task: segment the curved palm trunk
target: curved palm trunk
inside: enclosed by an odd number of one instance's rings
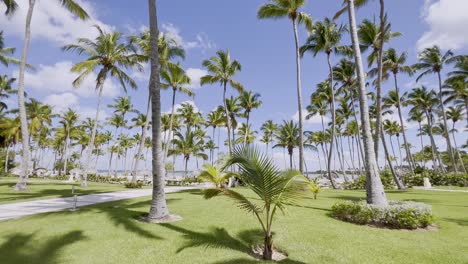
[[[433,164],[434,168],[437,167],[437,162],[439,168],[441,171],[442,172],[446,172],[442,162],[441,161],[439,153],[438,153],[434,138],[432,130],[432,115],[427,111],[425,111],[427,120],[428,120],[428,125],[429,127],[428,132],[431,144],[432,156]]]
[[[466,174],[467,172],[466,168],[463,161],[462,157],[458,148],[455,136],[455,122],[453,122],[452,131],[452,135],[454,143],[455,151],[457,153],[459,161],[462,167],[464,173]]]
[[[97,129],[99,117],[99,113],[101,104],[103,88],[103,84],[101,84],[99,88],[98,100],[97,105],[96,113],[93,126],[90,142],[89,142],[87,150],[86,161],[83,167],[83,177],[81,186],[83,187],[87,187],[87,178],[88,170],[91,160],[92,153],[93,151],[94,145]]]
[[[399,152],[400,167],[402,170],[403,166],[403,161],[401,149],[401,145],[399,137],[399,135],[397,135],[397,144]]]
[[[440,72],[437,72],[438,76],[439,86],[439,91],[438,96],[439,94],[439,99],[442,109],[444,126],[445,128],[444,134],[446,134],[445,139],[446,137],[447,148],[452,166],[456,174],[457,172],[458,174],[458,168],[457,168],[451,143],[450,137],[448,131],[448,126],[447,117],[445,109],[445,106],[443,102],[442,89],[442,84]]]
[[[407,160],[408,166],[410,167],[411,173],[415,174],[414,173],[414,168],[415,164],[410,150],[403,121],[402,109],[400,108],[402,107],[399,92],[399,88],[397,80],[397,76],[395,73],[394,76],[395,91],[397,95],[397,108],[399,117],[400,125],[402,129],[403,138]]]
[[[150,107],[151,97],[149,94],[148,99],[147,105],[146,120],[144,126],[142,129],[142,133],[139,144],[137,154],[135,158],[134,167],[133,166],[132,180],[134,183],[137,179],[137,173],[139,166],[139,164],[143,151],[149,125],[150,117],[149,119],[150,111]]]
[[[424,150],[423,134],[422,130],[422,126],[421,122],[418,122],[419,129],[420,133],[419,138],[420,136],[421,152],[422,154]],[[423,166],[424,167],[425,167],[425,163],[424,158],[423,158],[422,162],[421,162]]]
[[[388,150],[388,149],[384,133],[383,134],[383,129],[380,129],[381,133],[381,137],[384,149],[386,159],[393,177],[393,179],[399,190],[402,190],[406,188],[404,184],[399,177],[396,172],[392,164]],[[393,144],[392,146],[392,151],[393,149]]]
[[[303,137],[303,123],[302,116],[303,118],[302,111],[302,102],[301,79],[301,74],[300,59],[299,42],[298,37],[297,24],[295,18],[291,21],[293,22],[293,26],[295,42],[295,46],[296,50],[295,49],[296,57],[296,69],[297,91],[298,106],[299,122],[299,170],[302,174],[304,170],[303,165],[304,156],[303,143],[304,142]]]
[[[388,203],[380,177],[377,163],[375,158],[374,145],[373,139],[371,134],[371,130],[369,114],[369,108],[367,100],[367,93],[365,85],[365,80],[358,37],[357,32],[354,4],[354,0],[348,0],[349,23],[351,28],[351,38],[352,40],[355,58],[357,74],[359,83],[359,91],[361,118],[363,133],[363,137],[365,153],[365,162],[367,181],[366,188],[367,192],[367,201],[369,204],[382,205],[387,205]]]
[[[29,134],[28,127],[26,110],[25,105],[24,86],[24,78],[26,67],[27,56],[30,42],[31,28],[31,23],[35,2],[35,0],[29,0],[29,6],[26,18],[25,33],[24,44],[21,59],[19,72],[18,89],[18,104],[21,127],[22,145],[23,148],[22,153],[21,171],[17,182],[15,188],[16,191],[21,191],[26,190],[26,186],[29,173],[30,152],[29,145]]]
[[[173,123],[175,108],[175,100],[177,87],[175,87],[174,89],[173,87],[172,101],[171,112],[169,128],[166,142],[165,143],[165,149],[163,157],[163,164],[165,167],[167,156],[168,151],[169,147],[169,144],[171,140],[172,131],[173,127]]]
[[[159,219],[169,216],[169,211],[166,202],[164,189],[165,185],[164,173],[165,171],[163,160],[161,125],[161,86],[159,77],[160,71],[158,48],[158,39],[159,33],[157,21],[156,4],[156,0],[148,0],[149,10],[149,17],[151,56],[150,54],[151,67],[150,82],[149,82],[152,106],[152,139],[153,143],[152,154],[153,157],[152,162],[153,188],[151,205],[150,210],[148,215],[148,219]]]
[[[327,53],[327,60],[329,69],[330,79],[330,94],[331,98],[330,109],[332,117],[331,136],[330,145],[330,149],[328,154],[327,169],[329,179],[333,178],[332,177],[331,172],[331,163],[332,161],[335,137],[335,125],[336,121],[335,104],[335,93],[333,85],[333,73],[330,59],[330,55],[331,54]],[[334,182],[330,180],[333,188],[336,189],[337,187]]]
[[[357,125],[357,136],[356,138],[358,150],[358,156],[360,156],[360,159],[363,160],[363,164],[365,162],[364,159],[364,151],[362,145],[361,138],[362,140],[361,133],[362,126],[360,126],[358,121],[357,114],[355,108],[354,94],[353,96],[352,94],[351,98],[353,106],[353,112],[354,120],[356,121]],[[361,169],[361,166],[360,167]]]

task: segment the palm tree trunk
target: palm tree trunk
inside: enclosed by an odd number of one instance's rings
[[[348,148],[350,155],[351,162],[352,166],[352,175],[351,173],[353,180],[354,178],[354,174],[356,171],[354,155],[354,141],[351,140],[351,137],[347,137]]]
[[[111,176],[111,168],[113,155],[113,151],[112,153],[111,151],[110,156],[108,170],[108,175]]]
[[[437,165],[436,164],[438,163],[438,166],[441,171],[442,172],[446,172],[446,171],[442,162],[441,161],[439,153],[438,153],[434,138],[432,131],[432,115],[427,111],[425,111],[428,122],[428,126],[429,126],[428,132],[431,144],[432,154],[433,163],[434,169]],[[437,159],[437,163],[436,161]]]
[[[29,173],[30,152],[29,145],[29,134],[28,127],[26,110],[25,106],[24,85],[24,78],[26,67],[27,56],[30,42],[31,28],[31,23],[35,2],[35,0],[29,0],[29,6],[26,18],[25,33],[24,44],[21,59],[19,72],[18,89],[18,104],[21,127],[22,145],[23,148],[22,153],[21,171],[18,180],[15,187],[15,191],[21,191],[26,190],[26,186]]]
[[[144,126],[142,130],[142,134],[140,140],[137,153],[134,164],[132,176],[132,180],[134,183],[137,179],[137,172],[139,167],[139,163],[141,158],[144,147],[144,145],[147,135],[146,135],[148,130],[150,118],[149,119],[150,111],[150,107],[151,97],[149,94],[148,98],[146,116],[146,118]]]
[[[394,76],[395,91],[397,95],[397,108],[399,117],[400,125],[402,129],[403,138],[404,142],[408,166],[409,166],[412,174],[414,174],[414,168],[415,164],[410,150],[406,134],[406,132],[403,121],[402,109],[400,108],[402,107],[399,92],[399,88],[397,80],[397,76],[395,73]]]
[[[174,114],[175,110],[175,106],[176,88],[173,88],[172,101],[171,112],[169,128],[168,132],[167,139],[165,146],[166,146],[165,149],[163,159],[163,164],[165,167],[169,145],[171,139],[173,124]]]
[[[292,155],[293,153],[292,152],[288,150],[289,159],[290,165],[290,169],[294,168],[293,167],[293,159]]]
[[[353,111],[354,120],[356,121],[357,125],[357,136],[356,138],[358,150],[358,156],[359,154],[364,164],[364,151],[362,145],[362,140],[361,142],[362,137],[361,136],[361,132],[362,126],[360,125],[359,124],[356,111],[355,109],[355,105],[354,96],[352,95],[351,97],[353,108],[352,107]]]
[[[363,137],[365,153],[365,162],[367,181],[366,187],[367,201],[369,204],[380,205],[387,205],[388,203],[379,174],[379,169],[375,158],[374,145],[373,139],[371,134],[371,130],[369,114],[369,108],[367,100],[367,91],[365,85],[365,80],[360,48],[358,39],[354,6],[354,0],[348,0],[349,23],[351,28],[351,37],[353,44],[354,54],[358,79],[359,85],[359,91],[361,118],[363,133]]]
[[[384,133],[383,134],[383,129],[380,129],[381,133],[381,137],[384,149],[386,159],[393,177],[393,179],[399,190],[402,190],[406,188],[401,180],[397,174],[392,164],[388,150],[388,149]],[[392,151],[393,149],[393,144],[392,146]]]
[[[328,155],[327,168],[328,175],[330,179],[332,178],[331,171],[331,164],[333,155],[333,151],[335,138],[335,125],[336,121],[335,104],[335,93],[333,85],[333,72],[330,59],[330,55],[328,52],[327,56],[327,60],[329,69],[330,81],[330,94],[331,98],[330,109],[332,117],[331,133],[330,148]],[[337,187],[333,181],[331,181],[332,186],[335,190]]]
[[[148,219],[160,219],[169,216],[169,211],[166,202],[164,189],[165,185],[164,173],[165,169],[163,162],[162,138],[161,127],[161,86],[159,77],[160,75],[160,71],[158,47],[158,39],[159,33],[157,21],[157,15],[156,0],[148,0],[149,7],[150,33],[151,61],[150,88],[150,92],[152,100],[152,138],[153,142],[152,157],[153,155],[152,163],[153,185],[152,199]]]
[[[250,131],[249,126],[249,122],[250,112],[247,112],[246,121],[246,129],[244,137],[244,144],[247,145],[248,145],[247,138],[248,135]]]
[[[299,122],[299,170],[302,174],[304,170],[303,165],[304,156],[303,143],[303,123],[302,116],[303,118],[302,111],[302,102],[301,79],[301,74],[300,59],[299,42],[298,37],[297,24],[295,19],[292,20],[294,33],[295,42],[295,46],[296,50],[295,49],[296,57],[296,69],[297,91],[298,106]]]
[[[103,84],[101,84],[99,88],[97,107],[94,122],[90,141],[88,145],[86,161],[83,167],[83,177],[81,186],[83,187],[87,187],[87,177],[89,165],[91,161],[92,152],[93,152],[94,145],[97,129],[99,117],[99,113],[101,104],[103,88]]]
[[[467,95],[464,99],[465,108],[466,116],[466,120],[468,124],[468,97]]]
[[[400,167],[402,170],[403,166],[403,161],[401,149],[401,145],[398,133],[397,136],[397,144],[399,152]]]
[[[443,120],[445,129],[444,134],[447,136],[443,136],[446,138],[447,148],[451,163],[455,173],[458,173],[458,168],[457,168],[451,143],[451,142],[448,130],[448,126],[447,117],[443,100],[442,91],[442,84],[440,72],[437,72],[438,76],[439,86],[439,91],[438,96],[439,94],[439,100],[442,108]]]
[[[188,162],[189,158],[184,157],[184,177],[187,178],[188,174]]]
[[[380,11],[379,15],[380,25],[379,31],[380,33],[379,38],[379,42],[377,54],[377,65],[378,73],[376,89],[376,122],[374,138],[374,149],[376,157],[376,162],[378,165],[379,155],[379,143],[380,131],[382,128],[381,123],[382,125],[382,112],[381,114],[382,107],[381,105],[382,101],[382,87],[381,89],[382,84],[383,66],[383,49],[385,37],[385,5],[384,0],[380,0]]]
[[[226,116],[226,121],[228,140],[228,144],[229,154],[232,154],[232,149],[231,134],[230,136],[231,130],[231,121],[227,107],[226,103],[226,99],[227,83],[225,82],[223,82],[223,104]]]

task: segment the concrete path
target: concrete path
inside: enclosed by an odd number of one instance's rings
[[[413,189],[420,190],[432,191],[447,192],[455,192],[468,193],[468,190],[454,189],[443,189],[433,188],[417,187],[413,187]]]
[[[74,197],[67,197],[65,198],[56,198],[41,200],[4,204],[0,205],[0,221],[19,218],[30,215],[42,213],[59,211],[73,208],[74,201]],[[152,189],[144,189],[140,190],[135,190],[121,191],[106,193],[83,195],[77,197],[77,207],[85,206],[102,203],[135,198],[152,195]],[[169,193],[185,190],[205,188],[203,186],[197,186],[195,187],[166,187],[164,192]]]

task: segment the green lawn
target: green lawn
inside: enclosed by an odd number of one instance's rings
[[[75,193],[79,195],[94,193],[100,193],[127,190],[122,184],[108,184],[88,182],[88,187],[85,188],[81,187],[79,182],[75,183],[66,183],[65,181],[45,180],[34,178],[29,180],[28,185],[28,190],[24,192],[18,192],[14,191],[14,188],[17,178],[9,177],[0,177],[0,204],[32,200],[72,196],[72,186],[75,186]]]
[[[262,240],[254,217],[246,214],[233,206],[231,201],[223,197],[205,201],[198,190],[166,195],[172,212],[185,217],[181,222],[159,225],[142,223],[134,220],[149,209],[149,197],[104,204],[82,208],[76,212],[61,212],[38,215],[4,222],[0,222],[0,254],[2,263],[233,263],[260,263],[248,255],[251,246]],[[283,263],[468,263],[468,194],[425,191],[389,192],[388,196],[392,199],[421,201],[432,204],[439,231],[400,231],[360,226],[335,220],[328,215],[332,204],[339,199],[364,199],[364,191],[339,191],[327,190],[320,194],[318,200],[306,199],[302,207],[290,206],[286,215],[279,214],[274,226],[275,233],[274,242],[277,247],[290,255]]]
[[[467,190],[468,192],[468,187],[451,186],[433,186],[433,188],[438,189],[456,190]]]

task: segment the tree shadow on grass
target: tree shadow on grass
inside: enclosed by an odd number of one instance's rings
[[[82,233],[82,231],[71,231],[69,233],[46,240],[46,241],[34,239],[35,234],[25,234],[17,233],[6,237],[6,241],[0,247],[0,263],[19,263],[23,264],[28,263],[61,263],[58,258],[60,250],[65,247],[86,238]],[[33,242],[38,244],[40,245],[33,245]]]
[[[367,197],[359,197],[347,195],[336,195],[334,196],[329,196],[329,198],[334,199],[347,200],[356,201],[360,201],[364,200],[365,202],[366,198]]]
[[[277,261],[273,262],[274,261],[266,262],[264,261],[260,262],[259,260],[255,260],[246,258],[235,258],[237,259],[233,259],[225,261],[214,262],[213,264],[250,264],[269,263],[289,264],[306,264],[306,262],[298,261],[290,259],[285,259],[281,261]]]
[[[443,218],[443,220],[450,222],[455,223],[461,226],[468,226],[468,219],[464,219],[450,218]]]

